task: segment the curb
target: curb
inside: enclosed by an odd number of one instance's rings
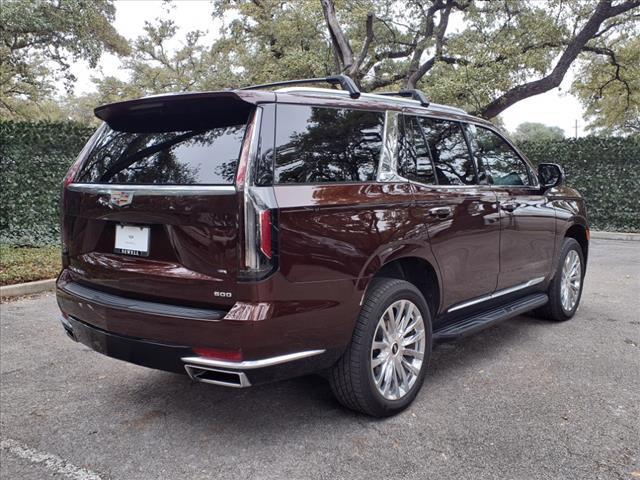
[[[613,232],[595,231],[590,231],[590,239],[618,240],[625,241],[640,241],[640,233]]]
[[[37,281],[5,286],[0,286],[0,297],[5,298],[15,297],[40,293],[52,290],[55,288],[56,279],[46,279]]]

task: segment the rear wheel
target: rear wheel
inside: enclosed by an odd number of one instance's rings
[[[565,238],[563,244],[554,276],[548,288],[549,303],[535,312],[538,316],[556,321],[564,321],[573,317],[578,308],[582,293],[584,274],[584,256],[580,245],[574,238]]]
[[[416,287],[404,280],[380,278],[373,280],[369,288],[359,316],[351,342],[344,354],[330,372],[329,379],[333,391],[338,400],[348,408],[378,417],[390,416],[404,409],[413,401],[423,382],[432,347],[432,337],[430,313],[424,297]]]

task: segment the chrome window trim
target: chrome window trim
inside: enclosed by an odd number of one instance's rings
[[[385,113],[385,118],[383,134],[383,142],[381,154],[378,167],[377,180],[380,182],[387,182],[407,181],[397,173],[397,163],[399,140],[399,119],[402,112],[387,110]]]
[[[71,191],[85,192],[99,194],[110,194],[113,192],[121,192],[123,191],[157,196],[177,194],[186,195],[197,195],[228,192],[235,192],[237,188],[233,185],[142,185],[120,184],[99,184],[77,183],[71,183],[66,188]]]
[[[242,370],[249,370],[273,366],[314,356],[324,353],[324,349],[299,352],[256,360],[248,360],[237,362],[201,357],[181,357],[183,363],[197,366],[210,367],[226,368]]]
[[[536,285],[544,281],[545,277],[537,277],[524,283],[513,286],[478,298],[455,305],[447,310],[448,313],[455,311],[493,299],[511,293]]]
[[[498,136],[501,140],[509,146],[516,155],[524,164],[528,172],[529,180],[533,182],[529,185],[519,186],[521,185],[507,186],[503,187],[523,187],[537,189],[541,187],[538,177],[530,162],[528,160],[512,142],[497,128],[492,125],[491,126],[483,124],[472,118],[465,121],[466,123],[473,126],[483,128],[492,132]]]

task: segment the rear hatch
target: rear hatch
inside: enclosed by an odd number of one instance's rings
[[[241,196],[233,185],[245,135],[255,106],[226,92],[204,98],[193,95],[153,98],[101,107],[95,113],[107,122],[96,132],[78,164],[65,181],[62,210],[64,262],[74,280],[91,287],[127,297],[175,304],[229,307],[235,298],[238,267]]]

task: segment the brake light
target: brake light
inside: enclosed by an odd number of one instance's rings
[[[202,357],[210,358],[233,361],[239,362],[243,360],[243,355],[241,350],[227,350],[217,349],[205,347],[192,347],[193,352]]]
[[[267,258],[271,259],[273,255],[272,244],[272,229],[271,210],[266,209],[260,213],[260,249],[264,254]]]

